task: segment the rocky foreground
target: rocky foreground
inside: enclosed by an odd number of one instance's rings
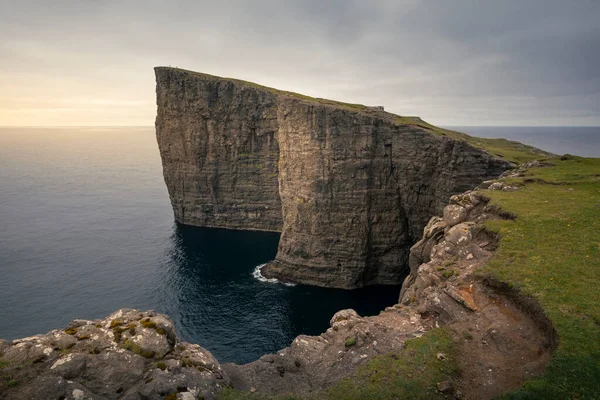
[[[377,356],[401,352],[407,340],[418,337],[434,327],[445,326],[451,330],[460,348],[463,375],[460,382],[440,382],[439,388],[450,396],[468,398],[489,398],[516,387],[542,371],[549,358],[550,351],[556,344],[551,324],[534,305],[498,284],[477,276],[476,271],[491,255],[497,244],[496,236],[482,227],[482,222],[489,219],[512,217],[490,206],[486,197],[475,191],[453,196],[442,217],[433,217],[426,226],[422,239],[411,249],[410,274],[404,284],[398,304],[385,310],[378,316],[362,318],[352,310],[343,310],[332,316],[330,329],[318,336],[298,336],[288,348],[245,365],[219,364],[209,351],[197,345],[180,341],[169,317],[152,312],[122,309],[101,320],[75,320],[63,329],[10,342],[0,340],[0,399],[214,399],[224,387],[268,394],[294,393],[299,395],[314,393],[352,374],[357,368]],[[519,189],[499,182],[486,182],[485,188],[510,191]]]
[[[162,399],[172,394],[172,398],[184,399],[213,398],[222,385],[229,383],[218,362],[208,351],[197,345],[181,342],[176,335],[172,321],[165,315],[128,309],[121,309],[101,320],[74,320],[64,329],[52,331],[46,334],[15,340],[11,343],[0,341],[0,356],[4,374],[10,374],[10,380],[6,380],[0,392],[0,398],[16,399]]]

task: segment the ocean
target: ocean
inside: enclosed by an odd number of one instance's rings
[[[600,157],[600,127],[513,127],[509,126],[495,127],[467,126],[468,127],[453,126],[446,128],[466,133],[473,136],[488,138],[503,138],[534,146],[558,155],[569,154],[586,157]]]
[[[290,286],[259,281],[253,275],[256,267],[274,258],[279,238],[278,233],[238,231],[182,226],[175,223],[163,178],[161,163],[153,127],[137,128],[0,128],[0,311],[0,338],[15,339],[64,327],[71,320],[101,318],[120,308],[152,309],[168,314],[173,320],[181,339],[206,347],[221,362],[246,363],[287,346],[299,334],[320,334],[329,327],[329,320],[336,311],[352,307],[362,315],[372,315],[397,301],[399,290],[398,286],[374,287],[352,291],[318,288],[300,285]]]
[[[120,308],[154,309],[167,314],[173,319],[180,337],[209,349],[220,362],[244,363],[287,346],[298,334],[318,334],[327,329],[331,316],[340,309],[354,308],[362,315],[372,315],[397,301],[399,287],[374,287],[351,291],[284,285],[260,281],[253,276],[255,268],[275,257],[279,237],[277,233],[236,231],[182,226],[175,223],[164,181],[153,127],[112,128],[0,128],[0,334],[0,338],[13,339],[64,327],[71,320],[101,318]],[[585,156],[600,156],[600,128],[512,128],[464,127],[457,130],[485,137],[503,137],[524,142],[558,154],[568,153]]]

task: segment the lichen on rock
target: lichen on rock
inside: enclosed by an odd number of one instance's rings
[[[3,372],[9,373],[17,384],[9,388],[0,387],[0,396],[5,392],[10,399],[46,399],[53,398],[76,399],[138,399],[140,394],[147,399],[162,399],[171,393],[189,393],[195,398],[212,399],[228,380],[220,365],[208,351],[199,346],[180,342],[177,336],[172,322],[167,316],[150,311],[142,312],[131,309],[121,309],[101,320],[74,320],[65,329],[52,331],[46,334],[1,343],[1,359],[6,365]],[[158,362],[163,363],[164,369],[158,367]],[[74,335],[65,332],[76,330]],[[140,321],[147,321],[145,328]],[[135,324],[135,332],[130,330]]]

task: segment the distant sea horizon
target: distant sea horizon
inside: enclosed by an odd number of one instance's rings
[[[600,157],[600,126],[590,125],[447,125],[439,124],[442,128],[458,131],[473,136],[485,138],[502,138],[527,144],[558,155],[569,154],[585,157]],[[117,125],[45,126],[41,125],[23,126],[4,126],[0,125],[0,129],[112,129],[154,129],[154,125]]]
[[[527,144],[558,155],[569,154],[585,157],[600,157],[600,126],[443,126],[444,128],[454,130],[465,133],[469,135],[485,138],[502,138]]]

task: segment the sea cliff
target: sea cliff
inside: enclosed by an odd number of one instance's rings
[[[277,257],[262,271],[267,276],[304,284],[351,289],[373,284],[400,284],[407,264],[410,246],[418,240],[430,216],[440,213],[449,197],[475,186],[484,180],[494,178],[510,167],[510,163],[460,138],[453,137],[417,118],[403,117],[388,113],[379,108],[312,98],[233,79],[221,78],[174,68],[157,67],[156,71],[158,112],[156,122],[156,133],[163,164],[164,175],[176,220],[181,224],[238,229],[282,231]]]

